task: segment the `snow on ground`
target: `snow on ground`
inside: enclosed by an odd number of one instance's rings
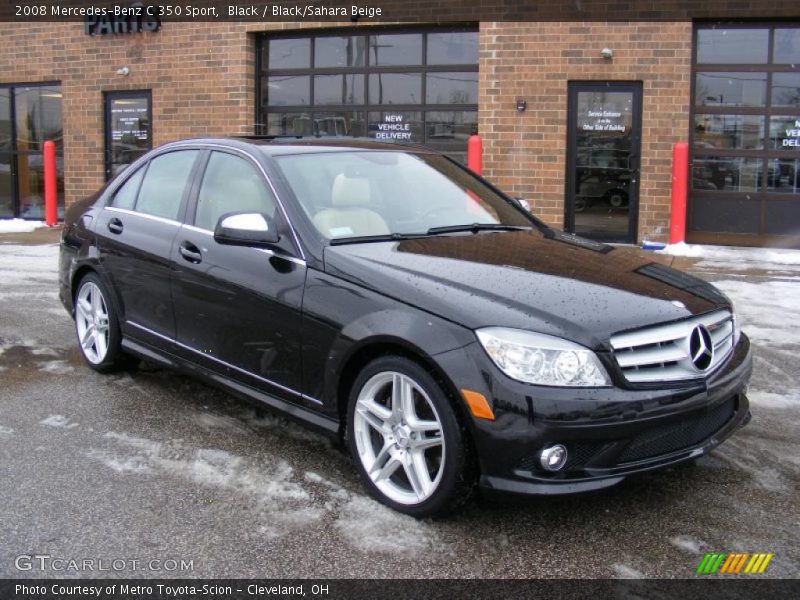
[[[47,226],[44,221],[35,221],[20,219],[0,219],[0,233],[28,233],[33,231],[38,228]]]
[[[59,248],[58,244],[29,246],[10,244],[2,244],[0,248],[0,293],[12,292],[15,286],[36,284],[49,282],[55,284],[58,276],[58,262]]]
[[[800,269],[800,250],[772,248],[758,248],[719,246],[693,245],[681,243],[666,246],[663,250],[657,250],[656,253],[683,257],[697,258],[701,261],[697,265],[702,267],[712,264],[719,267],[737,270],[753,269],[774,270],[783,270],[794,267]]]
[[[773,346],[787,346],[800,344],[800,334],[796,327],[787,326],[787,324],[800,322],[800,283],[788,281],[773,281],[753,282],[737,280],[714,281],[714,285],[731,298],[741,327],[755,343]]]

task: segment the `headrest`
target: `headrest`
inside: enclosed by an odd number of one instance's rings
[[[331,195],[331,203],[333,207],[343,207],[364,206],[370,204],[370,184],[368,179],[364,178],[348,177],[343,174],[338,174],[334,180]]]

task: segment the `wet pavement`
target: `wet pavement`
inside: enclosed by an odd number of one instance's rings
[[[800,379],[795,356],[800,347],[800,263],[790,255],[753,257],[743,252],[674,261],[722,287],[735,301],[744,330],[753,336],[756,369],[751,388],[753,422],[736,436],[697,463],[626,480],[616,487],[586,496],[472,503],[460,514],[440,521],[417,521],[388,510],[365,496],[349,457],[324,438],[185,377],[149,366],[123,374],[99,375],[83,365],[75,343],[72,323],[56,297],[57,232],[39,232],[34,236],[0,236],[0,537],[0,576],[399,577],[691,577],[706,551],[774,552],[766,576],[797,577],[800,565],[800,504],[797,500],[800,465]],[[76,561],[94,560],[94,571],[15,568],[16,556],[35,554]],[[108,567],[114,559],[119,570],[97,571],[101,558]],[[180,571],[180,561],[191,562],[191,569]]]

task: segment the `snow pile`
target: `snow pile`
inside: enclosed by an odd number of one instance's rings
[[[700,258],[704,262],[725,263],[728,267],[739,268],[748,268],[756,266],[769,268],[769,266],[775,267],[795,265],[800,266],[800,250],[772,248],[761,248],[718,246],[694,245],[681,242],[676,244],[668,245],[662,250],[655,251],[660,254],[695,258]]]
[[[44,221],[35,221],[20,219],[0,219],[0,233],[28,233],[33,231],[38,228],[47,226]]]

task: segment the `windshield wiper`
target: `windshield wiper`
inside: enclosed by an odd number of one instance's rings
[[[434,234],[458,232],[464,232],[468,231],[473,233],[477,233],[481,231],[526,231],[533,228],[529,226],[498,224],[486,224],[474,223],[472,224],[467,224],[435,227],[428,229],[427,234]]]
[[[391,233],[389,234],[385,234],[347,237],[334,238],[330,240],[329,245],[340,245],[356,243],[383,242],[388,241],[399,241],[423,237],[427,234],[420,234],[416,233],[412,234]]]

